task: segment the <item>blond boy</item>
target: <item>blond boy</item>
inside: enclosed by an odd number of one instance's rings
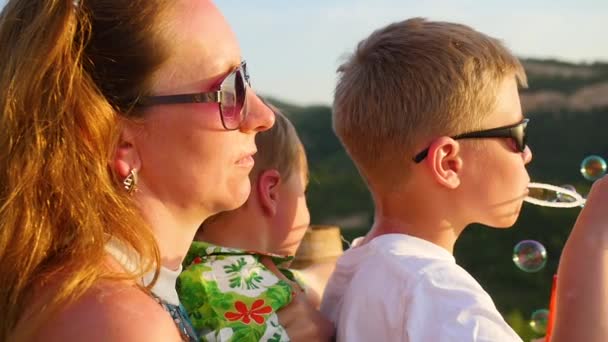
[[[452,254],[455,242],[465,227],[472,223],[505,228],[513,225],[518,216],[529,180],[525,165],[533,158],[525,140],[526,119],[522,115],[517,85],[526,86],[526,78],[522,65],[500,42],[464,25],[415,18],[393,24],[376,31],[358,45],[354,53],[340,68],[334,103],[334,129],[368,185],[375,204],[375,220],[370,232],[340,259],[327,287],[321,309],[337,326],[337,339],[341,341],[514,341],[521,340],[504,320],[483,288],[463,269],[456,264]]]
[[[179,277],[177,288],[181,300],[192,321],[194,327],[203,341],[289,341],[290,337],[279,321],[277,311],[287,306],[299,291],[293,273],[286,268],[292,260],[308,226],[310,218],[305,199],[308,171],[304,149],[293,126],[285,116],[275,110],[275,125],[270,129],[256,136],[257,153],[254,157],[255,165],[250,175],[252,189],[249,197],[243,206],[233,211],[221,213],[207,220],[200,228],[184,262],[184,270]]]

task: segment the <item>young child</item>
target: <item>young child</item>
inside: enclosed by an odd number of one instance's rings
[[[335,91],[334,112],[334,130],[371,190],[375,206],[375,222],[366,237],[343,255],[326,289],[321,309],[337,326],[337,341],[521,341],[517,335],[503,319],[490,297],[472,276],[456,264],[452,254],[455,242],[467,225],[476,223],[505,228],[515,223],[527,191],[529,177],[525,167],[533,157],[525,139],[527,119],[523,118],[517,85],[526,86],[526,76],[522,65],[499,41],[463,25],[415,18],[393,24],[376,31],[358,45],[353,55],[339,69],[340,77]]]
[[[184,262],[184,270],[179,277],[177,288],[181,300],[202,340],[217,341],[289,341],[289,337],[278,321],[276,311],[290,303],[295,291],[299,290],[292,273],[286,268],[292,259],[309,225],[310,219],[305,197],[308,173],[307,162],[304,149],[293,126],[284,115],[276,111],[275,125],[271,129],[255,136],[258,150],[254,157],[255,165],[250,175],[251,192],[247,202],[237,210],[221,213],[207,220],[199,230]],[[274,274],[278,268],[288,279],[281,279]]]

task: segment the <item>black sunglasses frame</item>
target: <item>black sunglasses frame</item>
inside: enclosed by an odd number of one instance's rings
[[[464,139],[495,138],[511,138],[515,141],[517,150],[518,152],[522,152],[525,150],[527,143],[526,129],[529,122],[529,118],[526,118],[515,124],[489,129],[477,131],[474,131],[450,137],[455,140]],[[419,163],[427,157],[430,148],[426,148],[426,149],[417,154],[412,160],[416,163]]]
[[[160,105],[182,104],[195,103],[219,103],[220,116],[223,127],[227,130],[234,130],[239,129],[242,122],[246,119],[247,113],[246,107],[247,101],[247,88],[251,87],[250,78],[247,68],[246,62],[242,61],[239,66],[234,69],[222,79],[218,90],[208,92],[181,94],[169,95],[151,96],[143,97],[138,100],[136,105],[144,107]],[[236,105],[241,102],[238,123],[235,127],[228,125],[222,104],[226,100],[224,94],[227,87],[225,82],[231,79],[234,75],[235,84],[233,94]],[[243,89],[242,94],[242,99],[238,99],[238,93],[237,89],[240,85]],[[240,78],[241,85],[236,84]]]

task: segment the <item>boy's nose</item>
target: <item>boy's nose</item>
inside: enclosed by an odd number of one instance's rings
[[[529,146],[526,146],[523,152],[522,153],[522,157],[525,164],[528,164],[532,159],[533,155],[531,150]]]

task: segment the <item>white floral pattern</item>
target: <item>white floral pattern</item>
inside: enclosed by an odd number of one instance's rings
[[[258,297],[270,287],[274,285],[278,282],[278,278],[273,274],[261,266],[253,256],[249,255],[243,255],[238,258],[236,262],[234,258],[229,258],[221,260],[217,259],[209,263],[211,270],[202,274],[203,279],[208,280],[215,281],[219,289],[223,292],[234,291],[244,296],[253,298]]]
[[[204,340],[208,342],[221,342],[230,341],[230,340],[233,335],[233,329],[229,328],[224,328],[218,331],[213,331],[203,337]]]
[[[264,335],[260,338],[259,342],[274,342],[278,341],[283,342],[289,342],[290,340],[285,329],[279,324],[277,313],[273,313],[272,315],[267,318],[266,323],[274,329],[266,329]]]

